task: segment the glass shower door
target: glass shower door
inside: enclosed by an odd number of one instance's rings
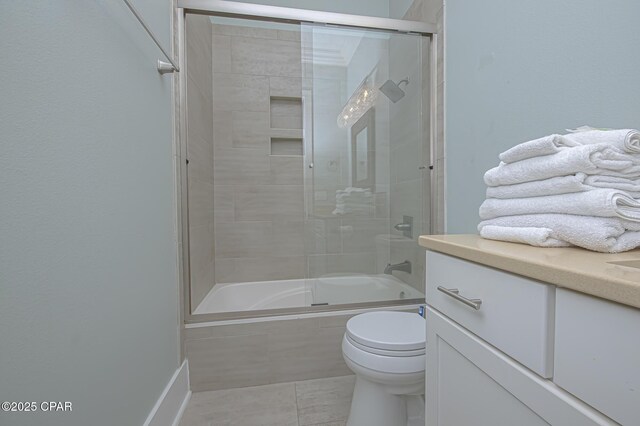
[[[305,251],[307,263],[307,285],[312,305],[334,305],[424,298],[424,259],[417,243],[418,236],[428,229],[429,150],[428,137],[429,113],[423,109],[423,98],[428,98],[428,75],[423,75],[428,55],[428,39],[414,34],[303,24],[301,32],[304,120]]]

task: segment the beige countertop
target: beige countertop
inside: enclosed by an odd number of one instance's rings
[[[514,243],[486,240],[477,235],[429,235],[420,237],[419,242],[421,246],[430,250],[450,255],[566,288],[635,307],[640,309],[640,249],[617,254],[598,253],[579,248],[542,248]],[[636,267],[612,264],[612,262],[630,262]]]

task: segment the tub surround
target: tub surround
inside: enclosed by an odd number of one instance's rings
[[[341,344],[348,319],[360,312],[292,315],[285,319],[261,318],[210,323],[206,325],[192,325],[185,329],[185,352],[189,360],[190,387],[193,392],[236,388],[294,381],[342,376],[352,374],[342,357]],[[416,312],[417,306],[404,307],[389,307],[380,309]]]
[[[618,254],[597,253],[578,248],[539,248],[521,244],[486,240],[477,235],[443,235],[421,236],[419,240],[421,246],[430,250],[450,255],[477,263],[549,283],[554,285],[634,307],[640,308],[640,249]]]

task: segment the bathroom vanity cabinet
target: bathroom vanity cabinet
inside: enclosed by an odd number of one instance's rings
[[[457,256],[427,249],[427,327],[426,414],[428,426],[475,425],[572,425],[640,425],[640,309],[568,289],[561,286],[482,264]],[[635,271],[622,270],[623,276],[636,280]]]

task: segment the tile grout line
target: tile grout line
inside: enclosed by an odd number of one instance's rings
[[[294,395],[296,407],[296,414],[297,422],[297,426],[300,426],[300,417],[298,403],[298,397],[297,386],[297,382],[294,382]]]

